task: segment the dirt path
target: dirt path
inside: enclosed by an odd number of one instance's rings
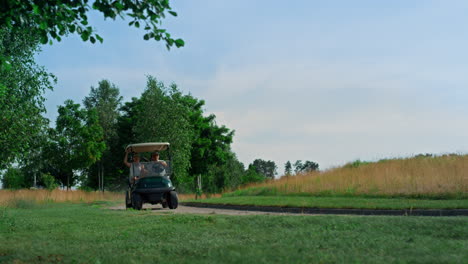
[[[175,210],[165,209],[158,205],[145,204],[143,207],[144,210],[149,210],[155,213],[165,214],[169,213],[182,214],[209,214],[232,215],[318,215],[322,214],[343,215],[382,215],[405,216],[468,216],[468,209],[417,209],[411,210],[405,209],[401,210],[369,209],[350,209],[304,208],[284,207],[262,206],[230,205],[226,205],[184,202],[185,205],[181,205]],[[111,207],[109,208],[113,210],[126,210],[124,205],[117,206]]]
[[[144,204],[143,210],[150,210],[155,213],[162,214],[172,213],[179,214],[208,214],[231,215],[299,215],[295,213],[288,213],[266,212],[257,211],[241,210],[223,209],[213,208],[205,208],[179,205],[177,209],[173,210],[163,208],[159,205]],[[108,209],[115,210],[125,210],[125,205],[120,205],[118,206],[111,207]]]

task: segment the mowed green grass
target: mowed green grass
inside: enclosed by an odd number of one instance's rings
[[[223,197],[198,200],[185,200],[189,202],[194,202],[220,204],[239,205],[269,206],[290,207],[326,208],[345,208],[368,209],[468,209],[468,199],[456,200],[439,200],[419,199],[397,198],[372,198],[350,197],[324,197],[302,196],[233,196],[231,197]]]
[[[46,262],[83,263],[409,263],[465,263],[468,258],[468,217],[327,216],[276,216],[268,215],[246,216],[158,214],[149,211],[106,210],[104,205],[76,204],[53,204],[38,206],[25,204],[23,209],[15,208],[0,208],[0,263],[42,263]]]

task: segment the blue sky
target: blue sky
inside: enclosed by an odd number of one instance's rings
[[[357,159],[368,160],[390,157],[401,157],[421,153],[467,152],[468,148],[468,73],[468,15],[468,2],[464,1],[252,1],[178,0],[170,4],[180,16],[167,18],[162,24],[175,36],[183,38],[187,44],[184,48],[167,51],[162,43],[142,40],[143,31],[128,27],[128,21],[105,21],[97,15],[91,15],[92,23],[104,39],[104,44],[88,44],[73,36],[51,46],[44,46],[37,60],[59,78],[54,91],[47,93],[48,118],[55,119],[57,106],[69,98],[80,102],[101,79],[108,79],[119,87],[125,100],[142,93],[148,73],[167,83],[175,82],[185,92],[206,100],[206,111],[217,115],[217,122],[237,131],[233,147],[239,158],[246,165],[256,158],[275,160],[282,174],[286,160],[312,160],[327,168]]]

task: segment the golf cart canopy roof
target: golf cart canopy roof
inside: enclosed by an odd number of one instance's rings
[[[149,142],[151,143],[143,143],[131,144],[126,147],[126,152],[134,152],[138,153],[145,152],[150,152],[167,150],[168,149],[170,144],[166,142],[157,142],[159,143],[153,142]]]

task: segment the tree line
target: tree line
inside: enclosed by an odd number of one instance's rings
[[[119,88],[108,80],[101,80],[96,87],[91,87],[88,95],[83,100],[81,104],[68,99],[57,108],[58,116],[55,122],[55,127],[44,126],[33,126],[37,130],[22,131],[28,134],[17,151],[4,152],[8,157],[1,165],[7,169],[2,179],[4,188],[21,188],[30,187],[35,183],[50,188],[60,185],[70,188],[78,183],[84,189],[105,190],[119,190],[125,187],[128,174],[127,168],[122,163],[123,151],[127,144],[141,142],[170,142],[173,150],[173,168],[175,175],[173,180],[181,190],[190,192],[196,189],[196,178],[199,174],[202,178],[202,191],[211,193],[234,188],[240,185],[275,178],[277,167],[274,162],[257,159],[246,169],[231,149],[235,131],[223,126],[217,125],[215,115],[204,113],[205,101],[180,91],[176,84],[166,85],[152,76],[148,76],[146,86],[140,97],[133,97],[129,102],[122,102]],[[49,120],[39,115],[42,124],[48,124]],[[8,140],[15,140],[16,136],[13,132]],[[44,110],[37,108],[37,113]],[[32,120],[22,120],[27,123]]]
[[[30,188],[35,182],[47,188],[54,188],[60,185],[69,188],[78,184],[85,189],[106,190],[119,190],[126,184],[127,171],[122,162],[123,148],[130,143],[158,141],[169,141],[174,151],[174,181],[183,192],[196,190],[195,177],[201,174],[203,192],[217,192],[244,184],[274,178],[277,168],[275,162],[258,159],[245,168],[231,149],[235,130],[216,125],[216,116],[204,113],[204,101],[182,92],[176,84],[166,85],[152,76],[147,77],[147,83],[143,94],[123,103],[118,87],[108,80],[101,80],[80,103],[68,99],[57,108],[58,115],[53,128],[45,117],[44,96],[45,90],[52,90],[57,78],[35,62],[34,57],[40,50],[40,45],[51,39],[60,41],[61,37],[76,32],[86,41],[100,40],[99,36],[90,36],[94,29],[86,27],[89,7],[86,1],[67,3],[32,1],[25,3],[10,1],[1,8],[0,23],[0,150],[0,171],[4,188]],[[112,18],[117,14],[134,18],[130,26],[139,27],[140,22],[149,23],[156,22],[163,18],[165,12],[175,15],[166,1],[160,0],[147,4],[134,4],[125,0],[109,3],[105,1],[95,1],[93,8]],[[169,48],[173,43],[177,48],[185,45],[181,39],[174,40],[163,30],[154,25],[145,29],[149,35],[143,39],[163,40]],[[58,4],[68,16],[54,16]],[[142,17],[133,17],[138,13]]]
[[[174,84],[167,86],[152,76],[148,76],[145,90],[139,97],[135,97],[124,103],[118,87],[108,80],[101,80],[96,87],[91,87],[88,95],[83,99],[82,104],[67,99],[63,105],[58,106],[58,114],[54,127],[44,127],[35,134],[29,149],[22,149],[17,155],[27,151],[28,155],[19,155],[14,159],[18,165],[4,164],[7,168],[2,180],[5,188],[20,188],[31,187],[36,181],[39,185],[49,188],[54,188],[61,184],[67,188],[79,184],[81,188],[91,190],[122,190],[127,184],[128,170],[122,162],[125,147],[130,143],[147,142],[170,142],[173,153],[174,182],[182,191],[191,192],[196,190],[196,178],[199,174],[202,179],[202,191],[212,193],[234,188],[240,185],[274,178],[278,174],[275,162],[256,159],[246,168],[237,158],[231,147],[235,131],[223,126],[216,125],[216,115],[204,113],[205,101],[184,93]],[[296,173],[318,169],[318,164],[308,161],[304,163],[298,161],[294,164]],[[284,169],[287,175],[292,174],[288,169],[289,161]]]

